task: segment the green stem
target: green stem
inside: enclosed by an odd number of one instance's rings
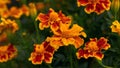
[[[38,26],[36,21],[34,21],[35,28],[37,37],[37,42],[41,43],[40,42],[40,38]]]
[[[112,68],[114,67],[107,66],[103,64],[101,60],[94,59],[104,68]]]
[[[117,20],[117,13],[115,11],[115,20]]]
[[[70,68],[73,68],[73,63],[72,58],[73,60],[72,54],[72,50],[73,52],[72,47],[73,46],[69,46],[69,50],[70,54],[69,56],[70,60],[69,59],[70,64]]]

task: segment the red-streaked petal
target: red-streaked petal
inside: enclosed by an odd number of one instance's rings
[[[105,9],[107,10],[111,9],[110,8],[111,3],[110,0],[100,0],[100,2]]]
[[[110,44],[107,43],[107,39],[103,37],[102,37],[98,40],[97,45],[100,49],[100,50],[103,49],[108,50],[106,49],[110,48]]]
[[[106,43],[108,44],[103,45],[103,49],[105,50],[109,50],[107,49],[110,48],[110,44]]]
[[[102,5],[101,3],[98,3],[97,2],[95,11],[98,15],[104,12],[105,10],[105,9]]]
[[[5,54],[1,55],[0,53],[0,62],[6,62],[8,60],[8,56]]]
[[[79,49],[76,54],[78,60],[79,59],[81,58],[84,57],[84,50],[83,49]]]
[[[41,64],[44,58],[43,54],[38,53],[36,52],[32,52],[31,54],[31,58],[30,56],[29,60],[32,61],[33,64]]]
[[[47,63],[52,63],[53,54],[47,53],[48,52],[44,53],[44,61]]]
[[[62,20],[62,23],[67,24],[69,24],[70,23],[71,25],[71,18],[67,16],[66,16],[61,12],[63,11],[59,11],[58,15],[60,19],[61,22]]]
[[[74,44],[75,48],[78,48],[83,45],[84,41],[82,38],[78,37],[74,37],[75,41]]]
[[[47,14],[40,13],[36,19],[37,20],[42,21],[40,22],[44,22],[48,21],[49,15]]]
[[[51,46],[50,45],[44,50],[52,54],[54,53],[55,49]]]
[[[86,5],[86,8],[84,9],[86,13],[90,14],[90,13],[94,12],[96,4],[90,4]]]
[[[79,8],[80,5],[83,6],[87,5],[89,2],[88,0],[77,0],[78,6]]]
[[[94,55],[94,57],[98,59],[98,60],[102,60],[104,56],[105,55],[100,52],[96,52]]]

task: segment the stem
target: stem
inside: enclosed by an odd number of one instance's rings
[[[37,42],[40,42],[40,37],[38,28],[37,23],[38,22],[34,21],[35,28],[37,37]]]
[[[72,54],[72,47],[70,45],[69,48],[70,56],[69,54],[70,58],[69,56],[70,60],[69,61],[70,63],[70,68],[73,68],[73,64],[72,57],[73,59]]]
[[[101,60],[94,59],[104,68],[112,68],[114,67],[107,66],[103,64]]]

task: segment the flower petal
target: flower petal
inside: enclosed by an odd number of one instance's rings
[[[97,2],[95,11],[98,15],[104,12],[105,10],[105,9],[102,5],[101,3],[98,3]]]
[[[95,11],[96,4],[87,4],[85,9],[84,9],[86,13],[90,14],[91,13]]]
[[[44,61],[47,63],[52,63],[53,54],[47,53],[48,52],[44,53]]]
[[[78,7],[87,5],[89,2],[88,0],[77,0],[77,3]]]
[[[100,52],[96,52],[94,55],[94,57],[98,59],[98,60],[102,60],[104,56],[105,55]]]

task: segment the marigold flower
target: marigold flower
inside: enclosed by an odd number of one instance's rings
[[[29,57],[29,61],[32,61],[33,64],[41,64],[43,61],[47,63],[51,63],[52,61],[53,56],[55,49],[51,46],[50,46],[49,42],[46,41],[41,44],[34,44],[34,50],[31,54],[30,59]]]
[[[29,16],[30,12],[29,11],[29,6],[28,8],[25,4],[21,6],[23,7],[19,8],[23,11],[21,12],[27,16]]]
[[[107,39],[103,37],[101,37],[98,41],[97,38],[94,38],[90,39],[90,41],[86,43],[84,48],[82,49],[80,48],[76,54],[78,59],[82,58],[82,57],[86,59],[88,59],[90,57],[94,57],[100,60],[102,60],[103,56],[104,58],[104,53],[103,55],[101,51],[104,50],[108,50],[109,47],[110,49],[110,44],[107,43]]]
[[[17,49],[11,44],[7,44],[9,45],[0,46],[0,62],[7,62],[9,60],[13,59],[17,54]]]
[[[86,33],[83,32],[83,28],[79,26],[76,24],[74,24],[72,28],[69,29],[69,25],[67,24],[65,24],[61,23],[60,25],[60,29],[57,31],[52,32],[54,33],[54,35],[51,39],[52,43],[51,41],[51,46],[58,48],[55,44],[55,47],[53,43],[57,43],[58,45],[58,46],[62,46],[62,44],[66,46],[68,46],[70,44],[74,45],[76,49],[77,48],[79,48],[82,44],[83,46],[84,40],[80,37],[78,36],[82,36],[86,37]],[[59,43],[60,44],[58,44],[58,43]]]
[[[114,32],[120,34],[120,23],[116,20],[115,20],[110,27],[113,33]]]
[[[21,12],[23,11],[18,8],[14,6],[10,8],[10,16],[16,18],[20,18],[21,17],[23,13]]]
[[[89,14],[93,12],[97,12],[95,13],[99,14],[103,13],[105,10],[109,10],[110,8],[111,3],[110,0],[77,0],[77,3],[78,7],[82,6],[86,6],[84,10],[85,10],[85,12]]]
[[[59,26],[60,22],[65,23],[70,23],[71,25],[71,18],[70,17],[66,17],[61,11],[59,13],[55,12],[51,7],[49,10],[49,13],[47,14],[40,13],[36,19],[37,20],[41,21],[40,22],[39,27],[42,31],[45,27],[46,28],[50,27],[52,31],[55,31],[59,29]]]
[[[0,32],[3,30],[9,30],[14,33],[15,32],[19,29],[17,24],[13,19],[13,21],[9,19],[7,19],[1,18],[2,22],[0,22]]]

